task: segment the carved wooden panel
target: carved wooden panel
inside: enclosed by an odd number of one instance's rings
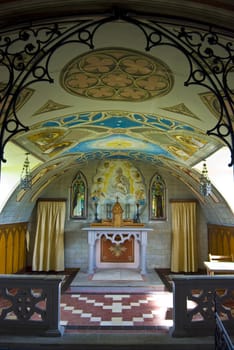
[[[230,255],[234,254],[234,226],[229,226],[215,225],[209,224],[208,227],[208,253],[210,253],[220,255]]]
[[[9,274],[17,272],[24,269],[26,266],[26,241],[27,223],[17,223],[13,224],[0,225],[0,274]]]

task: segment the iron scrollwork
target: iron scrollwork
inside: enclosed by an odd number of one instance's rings
[[[230,77],[234,72],[234,61],[233,48],[231,40],[224,41],[222,34],[209,29],[205,30],[192,29],[174,25],[169,28],[168,23],[157,22],[150,17],[133,15],[121,9],[100,18],[81,21],[74,23],[67,22],[49,24],[45,26],[33,26],[22,29],[14,33],[0,33],[0,63],[3,69],[3,74],[5,83],[0,85],[0,109],[1,121],[0,144],[0,161],[6,161],[4,157],[4,149],[8,141],[19,132],[28,131],[29,126],[24,126],[17,114],[17,107],[22,91],[27,87],[37,82],[54,83],[49,71],[49,62],[55,51],[61,46],[70,42],[85,45],[91,49],[94,49],[94,39],[96,31],[106,23],[115,21],[120,19],[138,27],[144,33],[146,41],[146,50],[150,51],[151,49],[161,45],[170,45],[181,51],[187,57],[190,67],[190,72],[184,86],[195,85],[200,85],[210,90],[216,97],[219,104],[219,121],[212,129],[208,130],[206,134],[217,136],[230,149],[231,157],[230,166],[234,165],[234,136],[233,123],[234,109],[233,92],[230,83]]]

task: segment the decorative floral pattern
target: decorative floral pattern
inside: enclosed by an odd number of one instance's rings
[[[65,90],[73,94],[98,99],[130,101],[143,101],[154,97],[158,97],[166,95],[171,91],[173,84],[173,78],[171,70],[161,61],[150,56],[130,50],[119,49],[108,49],[104,50],[97,50],[75,58],[65,67],[62,73],[61,82]]]
[[[115,244],[113,245],[109,248],[109,249],[114,256],[118,257],[122,255],[127,249],[126,247],[120,244]]]

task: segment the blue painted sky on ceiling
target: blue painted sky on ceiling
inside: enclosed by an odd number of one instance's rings
[[[155,155],[160,156],[160,155],[170,159],[177,159],[173,155],[161,147],[129,136],[127,135],[120,134],[116,135],[112,135],[95,140],[90,140],[82,142],[73,147],[66,151],[62,154],[82,153],[80,152],[85,153],[99,150],[100,151],[109,150],[110,152],[114,152],[113,156],[119,151],[125,153],[138,150],[147,154]]]
[[[195,131],[193,127],[171,119],[163,118],[152,114],[119,112],[94,112],[80,113],[80,114],[61,117],[41,123],[40,127],[44,128],[53,127],[64,127],[69,128],[78,126],[84,124],[97,127],[97,126],[109,128],[113,129],[118,128],[126,128],[124,129],[143,127],[153,127],[158,129],[162,131],[176,130],[177,131],[181,130],[194,132]]]

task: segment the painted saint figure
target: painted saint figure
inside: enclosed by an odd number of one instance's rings
[[[85,196],[85,185],[83,180],[80,174],[79,173],[77,177],[75,180],[72,185],[72,216],[77,217],[82,217],[84,216]]]
[[[155,179],[152,185],[152,206],[153,216],[155,216],[157,218],[163,218],[164,216],[164,200],[165,187],[163,182],[160,176],[158,175],[156,175]]]

